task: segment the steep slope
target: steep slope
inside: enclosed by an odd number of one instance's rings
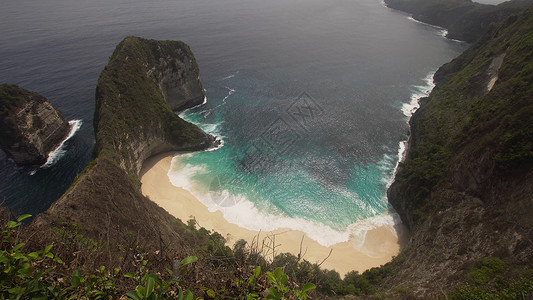
[[[405,260],[397,272],[387,280],[390,286],[407,285],[422,296],[442,294],[469,281],[466,275],[477,262],[493,258],[502,259],[507,267],[500,275],[513,278],[533,267],[533,214],[531,209],[533,202],[533,7],[518,17],[514,15],[498,25],[494,25],[480,40],[456,59],[440,68],[435,76],[436,86],[430,96],[422,101],[421,106],[411,120],[411,137],[407,158],[401,165],[389,192],[389,199],[411,231],[412,236],[405,254]]]
[[[109,158],[131,174],[137,175],[145,159],[157,153],[176,150],[198,150],[207,148],[215,142],[214,137],[207,135],[196,126],[184,121],[173,113],[172,108],[190,107],[202,103],[204,96],[195,59],[187,45],[177,41],[159,41],[142,39],[137,37],[127,37],[117,47],[100,76],[96,90],[96,106],[94,122],[96,139],[95,156]]]
[[[470,42],[474,42],[486,32],[491,23],[500,21],[512,14],[518,13],[525,9],[533,3],[531,0],[514,0],[505,2],[498,5],[488,5],[482,4],[468,0],[385,0],[386,6],[410,13],[416,20],[448,29],[448,38]]]
[[[127,37],[117,47],[100,76],[96,90],[96,105],[94,126],[96,138],[95,159],[76,180],[65,194],[46,212],[40,215],[33,224],[38,231],[58,226],[66,229],[76,226],[85,236],[98,241],[104,240],[122,249],[132,242],[146,249],[176,251],[183,248],[189,234],[185,233],[182,223],[142,195],[137,177],[145,159],[159,152],[179,150],[202,150],[214,145],[215,138],[201,131],[198,127],[179,118],[171,109],[167,101],[173,104],[180,103],[178,107],[195,106],[198,102],[198,95],[203,96],[196,62],[187,45],[181,42],[148,40],[135,37]],[[201,90],[201,94],[189,92],[193,89]]]
[[[62,114],[51,105],[46,98],[37,93],[28,91],[15,85],[2,84],[0,87],[0,145],[7,155],[13,159],[18,165],[41,165],[46,162],[49,153],[65,138],[69,131],[69,124]]]

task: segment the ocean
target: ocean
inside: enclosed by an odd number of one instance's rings
[[[47,165],[35,170],[18,168],[0,152],[0,196],[8,207],[18,213],[39,214],[61,196],[90,160],[94,142],[93,121],[95,88],[99,74],[118,43],[126,36],[133,35],[155,39],[182,40],[189,44],[199,63],[201,78],[207,93],[207,104],[179,113],[183,118],[224,140],[221,148],[195,153],[182,153],[174,158],[168,176],[174,185],[188,189],[212,211],[221,210],[228,221],[252,230],[297,229],[326,246],[358,236],[363,240],[367,229],[399,221],[387,201],[386,192],[402,154],[409,134],[408,120],[417,105],[417,100],[432,89],[432,76],[439,66],[460,54],[468,44],[445,39],[445,30],[414,21],[407,14],[387,8],[380,0],[273,0],[269,1],[249,0],[109,0],[79,1],[55,0],[44,1],[21,0],[3,2],[0,14],[0,83],[16,84],[42,94],[79,128]]]

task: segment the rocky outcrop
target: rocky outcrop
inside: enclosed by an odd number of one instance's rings
[[[41,165],[46,162],[49,153],[54,150],[69,132],[69,124],[62,114],[51,105],[45,97],[34,92],[31,92],[14,85],[1,84],[0,87],[0,145],[7,155],[20,165]]]
[[[201,150],[217,144],[215,138],[205,133],[196,126],[179,118],[167,103],[181,108],[196,105],[200,96],[203,102],[203,90],[199,81],[198,67],[187,45],[181,42],[148,40],[136,37],[127,37],[117,47],[100,76],[96,90],[96,106],[94,122],[96,141],[94,152],[95,158],[61,198],[53,204],[49,210],[37,217],[33,224],[38,231],[57,226],[68,228],[75,226],[86,236],[98,241],[104,240],[114,248],[129,249],[133,243],[145,249],[173,255],[194,243],[191,234],[185,230],[183,224],[147,198],[141,193],[138,175],[145,159],[160,152],[183,150]]]
[[[149,72],[154,78],[158,84],[161,91],[167,103],[173,111],[178,111],[193,107],[202,104],[205,98],[205,93],[200,80],[198,66],[189,48],[185,45],[180,45],[180,47],[176,47],[176,54],[181,58],[174,58],[170,55],[164,58],[160,57],[158,65],[153,67]]]
[[[498,5],[490,5],[482,4],[469,0],[449,0],[445,1],[435,0],[385,0],[386,5],[391,8],[396,9],[410,13],[417,20],[426,23],[442,27],[448,30],[448,38],[460,40],[468,42],[474,42],[486,32],[492,23],[500,21],[513,14],[519,13],[529,6],[533,4],[533,0],[515,0],[504,2]]]
[[[533,7],[518,17],[514,16],[491,28],[480,40],[456,59],[442,67],[435,76],[436,87],[410,120],[412,130],[407,158],[401,165],[394,182],[389,189],[389,199],[411,231],[412,237],[403,255],[404,259],[393,275],[387,279],[387,289],[400,286],[409,287],[413,294],[420,297],[433,297],[440,296],[466,284],[481,285],[467,276],[475,264],[484,259],[501,259],[507,267],[499,273],[500,278],[516,279],[533,266],[533,212],[529,209],[533,204],[533,113],[533,55]],[[490,285],[497,279],[489,278],[486,283]]]
[[[208,148],[216,143],[215,138],[205,133],[196,126],[181,119],[172,111],[198,105],[204,101],[204,92],[200,82],[198,66],[188,46],[182,42],[149,40],[136,37],[127,37],[116,48],[108,64],[101,73],[96,90],[96,106],[94,122],[96,138],[95,154],[99,157],[104,157],[115,162],[129,173],[137,176],[145,159],[155,154],[162,152],[182,150],[199,150]]]

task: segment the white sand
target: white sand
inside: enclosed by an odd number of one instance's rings
[[[349,242],[345,242],[326,247],[307,237],[303,232],[287,229],[279,229],[272,232],[260,232],[248,230],[227,222],[220,211],[212,213],[208,211],[207,207],[186,190],[173,186],[170,182],[167,174],[170,169],[173,154],[169,153],[152,157],[146,161],[141,172],[142,192],[152,200],[171,214],[185,222],[194,217],[199,225],[209,230],[216,231],[227,239],[227,243],[230,247],[238,240],[243,239],[250,243],[259,241],[260,246],[264,240],[270,246],[275,239],[275,248],[276,254],[288,252],[298,256],[300,252],[300,245],[303,237],[301,255],[311,263],[319,263],[324,261],[320,267],[335,270],[343,276],[348,272],[353,270],[361,272],[372,267],[379,266],[390,261],[392,257],[399,253],[400,242],[395,229],[389,226],[380,227],[369,231],[366,235],[365,242],[360,251],[354,248]]]

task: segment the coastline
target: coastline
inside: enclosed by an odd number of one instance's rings
[[[362,272],[370,268],[379,266],[388,262],[400,252],[400,245],[404,244],[401,233],[397,233],[395,228],[391,226],[383,226],[368,231],[363,246],[358,250],[349,242],[339,243],[329,247],[324,246],[306,236],[303,232],[289,229],[279,229],[267,232],[251,231],[227,222],[220,211],[212,212],[189,192],[181,188],[176,187],[171,184],[167,174],[170,167],[174,153],[164,153],[150,158],[146,160],[141,171],[142,193],[175,217],[185,222],[194,217],[200,226],[217,232],[226,238],[228,246],[232,247],[234,243],[241,239],[246,240],[249,245],[258,241],[272,244],[274,241],[276,254],[288,252],[297,256],[301,252],[302,258],[312,263],[322,263],[321,267],[327,269],[333,269],[343,276],[351,270]],[[273,255],[270,251],[267,255]]]

